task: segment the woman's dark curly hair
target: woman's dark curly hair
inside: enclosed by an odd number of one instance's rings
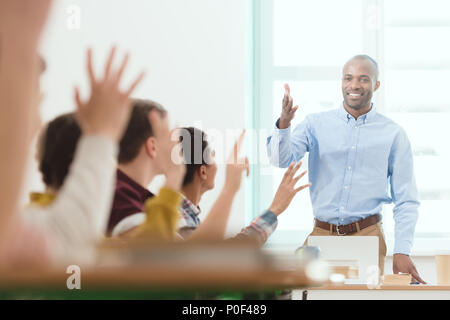
[[[45,185],[54,189],[59,190],[63,184],[73,160],[76,148],[82,132],[78,124],[74,113],[69,113],[59,116],[50,122],[41,133],[38,143],[38,153],[39,169],[42,174]]]

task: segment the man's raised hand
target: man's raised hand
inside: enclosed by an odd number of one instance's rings
[[[282,102],[282,112],[280,118],[279,125],[279,129],[284,129],[289,128],[291,120],[295,117],[295,113],[298,109],[298,105],[294,107],[293,106],[293,99],[290,94],[290,88],[288,84],[285,84],[285,93]]]

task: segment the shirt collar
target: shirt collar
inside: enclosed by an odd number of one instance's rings
[[[142,186],[127,175],[122,171],[119,169],[117,169],[117,183],[120,185],[126,185],[137,194],[141,198],[142,202],[143,202],[149,198],[154,196],[150,191]]]
[[[373,103],[371,103],[371,108],[369,112],[361,116],[357,119],[357,121],[361,121],[364,123],[373,120],[376,114],[376,109]],[[347,122],[351,119],[353,118],[353,116],[349,114],[346,110],[344,106],[344,101],[341,106],[338,110],[338,114],[339,118],[340,118]]]
[[[183,207],[187,208],[197,216],[201,213],[201,210],[199,206],[196,206],[189,200],[184,196],[183,197]]]

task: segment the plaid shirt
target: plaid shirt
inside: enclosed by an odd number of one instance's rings
[[[256,241],[261,247],[266,242],[269,236],[273,233],[276,228],[278,223],[277,216],[268,209],[266,212],[253,220],[249,226],[241,230],[241,232],[229,240],[247,240]],[[181,213],[181,217],[178,228],[179,228],[179,233],[183,239],[187,239],[200,224],[200,220],[198,216],[201,212],[200,208],[196,206],[184,197],[182,205],[180,208]]]
[[[196,206],[186,198],[183,198],[183,201],[180,210],[181,215],[178,226],[178,231],[180,235],[183,239],[187,239],[197,228],[200,224],[200,220],[198,216],[201,212],[200,207]]]
[[[243,229],[242,229],[240,233],[231,239],[232,240],[247,239],[252,241],[256,241],[260,246],[264,245],[268,238],[275,230],[278,224],[277,216],[269,210],[253,220],[250,225]]]

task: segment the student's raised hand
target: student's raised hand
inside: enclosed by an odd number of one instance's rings
[[[227,160],[226,169],[226,175],[224,189],[228,190],[235,193],[240,189],[242,179],[242,175],[245,170],[248,178],[250,171],[248,157],[239,157],[239,153],[241,149],[243,142],[245,134],[245,130],[243,130],[241,134],[237,140]]]
[[[279,129],[285,129],[289,127],[291,121],[294,117],[295,116],[295,112],[298,110],[298,106],[293,107],[293,99],[290,94],[290,88],[288,84],[285,84],[285,93],[282,102],[282,110],[279,123]]]
[[[291,164],[285,173],[278,189],[276,193],[273,201],[269,209],[271,211],[277,216],[284,212],[287,208],[296,194],[300,191],[311,186],[311,183],[295,188],[296,183],[308,172],[306,171],[302,172],[301,174],[296,177],[294,177],[296,173],[303,163],[300,161],[298,164],[292,163]]]
[[[149,115],[149,119],[157,142],[158,150],[158,156],[161,168],[166,178],[166,186],[174,190],[180,190],[181,188],[184,177],[186,171],[186,167],[182,153],[181,145],[178,138],[179,134],[178,129],[171,131],[169,128],[168,116],[166,112],[161,118],[160,111],[152,110]]]
[[[75,98],[77,106],[77,118],[84,134],[95,134],[107,136],[115,141],[119,141],[128,123],[131,110],[131,103],[130,96],[136,87],[144,77],[145,73],[141,73],[125,91],[119,88],[121,80],[129,59],[129,54],[125,56],[119,68],[113,68],[113,63],[116,51],[114,46],[110,52],[105,68],[103,78],[99,78],[95,76],[93,66],[91,48],[87,52],[87,68],[90,82],[91,92],[89,100],[85,102],[81,100],[79,89],[75,88]]]
[[[12,41],[23,47],[23,49],[35,50],[36,49],[53,0],[0,0],[0,29],[3,40]]]

